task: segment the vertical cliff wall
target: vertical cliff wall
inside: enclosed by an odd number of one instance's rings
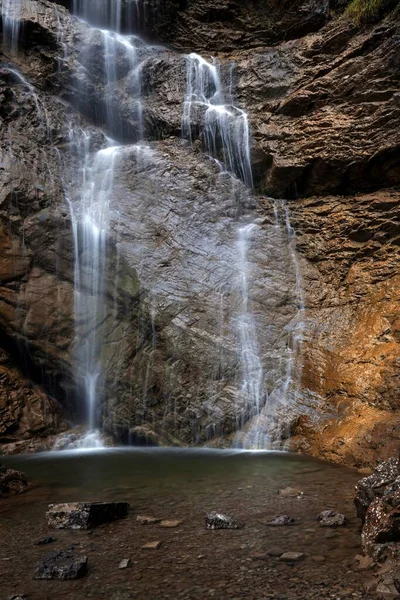
[[[186,444],[202,443],[231,444],[237,430],[252,416],[242,399],[236,325],[238,305],[235,226],[244,211],[258,226],[249,254],[251,269],[251,298],[265,370],[272,374],[266,392],[271,393],[286,367],[285,348],[292,346],[291,325],[299,311],[294,268],[283,210],[276,228],[272,198],[285,200],[294,229],[306,303],[302,349],[298,356],[295,402],[278,402],[270,416],[291,448],[349,464],[366,465],[397,452],[399,424],[398,216],[400,172],[399,27],[397,12],[365,27],[356,24],[336,5],[320,1],[297,4],[231,1],[158,3],[140,3],[141,20],[131,28],[164,45],[140,48],[143,116],[149,146],[144,153],[126,152],[117,172],[111,219],[111,258],[122,265],[120,281],[108,281],[110,322],[106,327],[107,392],[102,411],[103,426],[122,440]],[[1,220],[0,321],[5,368],[1,396],[1,441],[18,442],[50,435],[81,419],[80,394],[73,377],[73,248],[70,215],[65,199],[65,172],[76,189],[79,166],[67,151],[71,127],[91,130],[93,152],[104,143],[105,114],[100,100],[104,95],[104,40],[98,32],[70,16],[71,3],[39,0],[26,3],[21,19],[24,42],[17,56],[3,48],[1,75]],[[224,83],[235,89],[235,103],[247,111],[252,132],[252,157],[256,193],[253,197],[240,182],[222,176],[203,152],[201,118],[192,148],[180,140],[186,81],[185,51],[217,56]],[[105,132],[126,144],[136,144],[138,137],[124,55],[121,51],[117,82],[108,92],[110,105],[120,112],[124,125]]]

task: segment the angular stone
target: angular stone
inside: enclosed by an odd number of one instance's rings
[[[181,520],[164,520],[160,522],[160,527],[167,528],[175,528],[181,525],[184,522]]]
[[[70,550],[65,551],[53,551],[45,554],[36,566],[36,567],[33,579],[53,579],[68,580],[77,579],[85,575],[87,572],[88,557],[76,554]]]
[[[273,517],[266,522],[266,525],[271,526],[281,526],[294,525],[296,520],[292,517],[288,515],[284,514],[285,515],[277,515]]]
[[[119,564],[119,569],[125,569],[131,566],[131,560],[129,559],[122,559]]]
[[[154,542],[149,542],[142,546],[143,549],[150,549],[155,550],[159,549],[162,544],[162,542],[160,541],[152,541]]]
[[[77,503],[54,504],[49,504],[49,509],[46,515],[49,526],[59,529],[87,529],[127,516],[129,508],[129,504],[124,502],[75,502]]]
[[[296,562],[301,560],[305,557],[304,553],[298,552],[285,552],[285,553],[281,555],[279,559],[280,561],[289,562]]]
[[[143,525],[152,524],[156,524],[161,522],[161,519],[160,519],[153,517],[141,515],[137,515],[136,519],[139,523]]]
[[[320,513],[317,518],[321,527],[337,527],[346,525],[347,519],[345,515],[332,510],[325,510]]]
[[[223,529],[239,529],[243,527],[243,524],[232,517],[226,514],[213,512],[206,515],[205,520],[206,529],[212,530]]]

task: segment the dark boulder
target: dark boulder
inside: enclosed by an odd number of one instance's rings
[[[0,464],[0,498],[8,497],[8,496],[25,492],[28,486],[28,482],[26,476],[22,473],[18,471],[12,469],[8,469]]]
[[[50,504],[48,512],[46,513],[48,525],[60,529],[87,529],[95,527],[101,524],[125,517],[128,513],[129,508],[129,504],[124,502],[97,502],[91,503],[88,502],[84,503]]]
[[[400,491],[395,491],[397,492],[385,494],[381,497],[374,500],[370,505],[367,511],[361,537],[363,551],[377,561],[381,562],[387,559],[396,560],[400,559]]]
[[[87,572],[88,557],[75,554],[73,551],[67,550],[65,551],[53,551],[44,555],[36,567],[33,579],[53,579],[68,580],[77,579],[85,575]]]
[[[394,483],[396,479],[400,476],[400,460],[396,458],[390,458],[389,460],[382,463],[377,466],[373,474],[360,480],[356,485],[354,503],[356,507],[358,517],[365,521],[368,508],[375,499],[382,497],[389,485]]]

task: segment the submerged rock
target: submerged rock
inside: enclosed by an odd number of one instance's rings
[[[325,510],[320,513],[317,518],[321,527],[334,527],[343,526],[347,524],[347,519],[345,515],[332,510]]]
[[[77,579],[85,575],[87,572],[88,557],[75,554],[73,551],[67,550],[65,551],[53,551],[44,555],[36,567],[34,575],[34,579],[53,579],[68,580]]]
[[[12,469],[8,469],[0,464],[0,498],[6,497],[24,492],[28,487],[28,482],[26,476],[21,472]]]
[[[281,555],[279,559],[280,561],[289,562],[296,562],[303,559],[305,557],[304,553],[298,552],[286,552]]]
[[[124,502],[107,502],[81,503],[50,504],[49,509],[46,515],[49,526],[59,529],[87,529],[127,516],[129,508],[129,504]]]
[[[282,526],[291,525],[295,524],[295,519],[292,517],[288,515],[284,514],[285,515],[277,515],[273,517],[266,522],[266,525],[271,526]]]
[[[142,546],[143,549],[147,549],[156,550],[160,548],[162,544],[162,542],[160,541],[152,541],[154,542],[149,542]]]
[[[278,494],[284,497],[288,497],[303,498],[304,496],[304,492],[296,488],[288,487],[283,489],[279,490]]]
[[[54,538],[50,536],[51,537],[46,537],[37,541],[36,544],[37,545],[47,545],[56,541],[56,538]]]
[[[184,522],[181,520],[162,520],[160,523],[160,527],[167,528],[175,528],[181,525]]]
[[[206,515],[205,520],[206,529],[212,530],[223,529],[239,529],[243,527],[243,524],[232,517],[228,515],[222,513],[218,513],[214,512]]]
[[[159,519],[154,517],[142,515],[137,515],[136,519],[139,523],[143,525],[152,524],[156,524],[161,522],[161,519]]]

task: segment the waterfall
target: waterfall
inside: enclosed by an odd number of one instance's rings
[[[286,233],[287,240],[286,245],[295,279],[296,317],[289,323],[287,334],[289,340],[285,352],[276,358],[278,365],[275,378],[271,383],[272,374],[264,372],[257,332],[257,326],[251,300],[251,264],[248,256],[251,245],[259,227],[253,222],[239,223],[237,230],[236,252],[237,260],[239,306],[236,324],[238,332],[238,350],[240,358],[241,384],[241,397],[238,404],[238,432],[234,443],[246,448],[262,449],[276,447],[285,435],[280,419],[279,410],[285,411],[296,402],[296,392],[299,380],[299,362],[304,324],[304,301],[301,272],[297,257],[295,235],[290,223],[288,205],[275,202],[274,209],[277,228]],[[219,67],[215,60],[211,63],[193,52],[186,57],[186,91],[183,109],[182,126],[183,136],[192,143],[201,134],[206,153],[217,162],[221,170],[241,179],[250,191],[253,186],[250,145],[250,132],[247,114],[233,103],[233,64],[230,68],[227,85],[223,85]],[[283,223],[279,218],[279,209],[284,212]],[[279,363],[284,364],[284,374],[280,374]],[[272,388],[268,393],[268,385]]]
[[[201,126],[204,130],[204,143],[207,154],[214,159],[220,159],[227,170],[241,179],[249,188],[253,188],[250,147],[250,132],[247,113],[232,104],[232,96],[226,99],[224,93],[218,66],[208,62],[198,54],[192,53],[186,57],[187,69],[186,82],[186,91],[183,110],[182,127],[183,136],[192,142],[196,131]]]
[[[74,14],[85,22],[81,39],[89,39],[88,48],[78,47],[71,63],[78,100],[78,107],[83,115],[89,115],[103,131],[70,125],[69,154],[64,166],[64,187],[71,218],[74,250],[74,296],[75,330],[73,349],[75,387],[85,406],[87,434],[81,444],[87,446],[100,446],[101,408],[107,400],[107,336],[113,326],[112,302],[116,314],[119,257],[113,262],[114,245],[110,239],[110,220],[117,169],[125,151],[141,151],[143,146],[126,146],[126,139],[144,140],[145,131],[141,98],[142,90],[141,70],[144,42],[133,35],[121,34],[126,5],[122,0],[105,2],[99,7],[96,0],[73,0]],[[267,372],[262,335],[259,331],[253,293],[256,277],[253,258],[256,244],[261,242],[265,230],[242,202],[236,221],[220,223],[231,240],[232,272],[230,283],[221,288],[219,309],[220,339],[224,338],[225,319],[223,314],[225,303],[234,305],[234,316],[226,326],[234,345],[232,375],[234,380],[237,359],[237,425],[243,435],[235,442],[247,448],[269,448],[277,439],[276,415],[279,407],[291,399],[299,376],[299,361],[304,328],[304,302],[301,273],[295,246],[295,239],[287,204],[275,202],[276,226],[286,234],[286,246],[294,276],[297,313],[286,331],[289,341],[287,349],[275,358],[284,366],[270,390],[271,373]],[[232,205],[241,197],[250,196],[253,186],[251,159],[251,139],[248,115],[234,103],[233,65],[224,71],[214,59],[211,63],[193,52],[186,57],[186,87],[183,101],[182,136],[191,142],[201,138],[206,155],[219,166],[222,181],[231,183]],[[20,35],[20,12],[24,0],[3,0],[2,11],[5,44],[15,52]],[[144,375],[142,403],[146,406],[157,339],[155,321],[158,298],[152,297],[151,316],[152,341]],[[13,67],[9,72],[26,86],[34,99],[40,121],[47,122],[46,114],[33,86]],[[55,6],[54,14],[60,51],[59,67],[69,59],[59,12]],[[121,81],[130,95],[129,108],[124,114],[118,101]],[[139,30],[141,2],[134,0],[130,4],[134,18],[130,30]],[[222,407],[212,407],[213,397],[209,393],[210,415],[223,414]],[[174,409],[168,397],[165,403],[166,419]],[[110,29],[96,29],[92,25],[106,26]],[[136,130],[126,135],[127,126]],[[222,348],[216,347],[215,355],[222,353]],[[171,381],[176,378],[171,365]]]
[[[107,289],[107,255],[110,200],[114,178],[114,169],[120,150],[117,145],[98,151],[92,158],[86,145],[83,157],[84,163],[82,177],[83,182],[79,200],[70,204],[75,253],[75,318],[76,326],[75,335],[76,361],[80,386],[84,391],[88,428],[91,433],[100,425],[96,411],[100,404],[104,382],[103,377],[102,352],[104,341],[104,328],[108,318],[106,301]]]
[[[3,0],[2,7],[2,19],[3,41],[3,49],[11,54],[15,54],[18,48],[18,44],[21,30],[21,20],[20,18],[24,0]]]
[[[238,324],[240,344],[240,351],[242,371],[242,387],[241,392],[247,403],[247,417],[251,418],[258,415],[265,403],[263,384],[263,369],[260,358],[255,320],[251,308],[249,294],[249,273],[248,250],[252,236],[257,227],[253,222],[244,226],[240,226],[238,230],[238,237],[237,241],[239,261],[239,279],[241,302]],[[239,427],[244,424],[239,422]]]

